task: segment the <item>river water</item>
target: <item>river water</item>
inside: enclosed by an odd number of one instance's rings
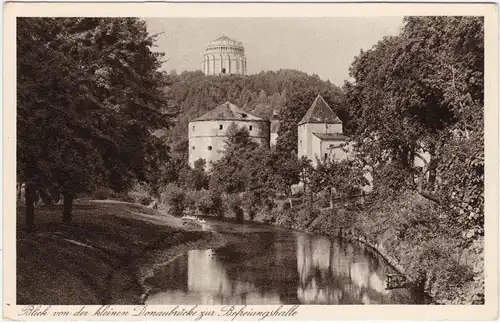
[[[294,232],[274,227],[249,224],[234,224],[210,221],[208,225],[228,238],[228,244],[221,248],[190,250],[156,271],[154,276],[146,281],[152,292],[146,300],[146,304],[198,304],[208,305],[231,304],[265,305],[276,304],[416,304],[422,302],[421,297],[406,289],[385,290],[386,274],[395,272],[379,255],[360,243],[352,243],[304,233]]]

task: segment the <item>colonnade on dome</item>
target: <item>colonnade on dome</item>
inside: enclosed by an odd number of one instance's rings
[[[208,43],[203,54],[202,69],[205,75],[246,75],[247,71],[247,64],[243,44],[239,41],[233,40],[226,36],[223,36]]]

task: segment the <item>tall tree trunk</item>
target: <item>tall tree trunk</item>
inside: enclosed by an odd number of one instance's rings
[[[421,156],[419,154],[415,154],[415,156],[419,158],[423,161],[425,166],[423,170],[419,176],[418,182],[416,184],[416,191],[422,196],[439,204],[441,204],[441,201],[439,197],[433,194],[425,188],[426,180],[426,175],[429,171],[431,164],[431,163],[426,160]]]
[[[314,193],[312,189],[313,188],[310,188],[309,193],[309,212],[312,212],[314,199]]]
[[[307,189],[305,180],[302,181],[303,185],[303,202],[302,200],[303,205],[305,205],[307,198]]]
[[[25,215],[25,227],[26,231],[30,232],[34,230],[35,224],[35,217],[34,213],[35,205],[36,191],[36,187],[35,183],[27,181],[25,185],[25,208],[26,206]]]
[[[434,191],[435,184],[436,180],[436,177],[437,163],[435,159],[431,159],[429,163],[429,171],[428,184],[427,189],[430,191]]]
[[[333,209],[333,194],[332,192],[333,188],[331,187],[329,187],[329,208],[332,209]]]
[[[287,190],[288,199],[289,201],[290,209],[293,209],[292,194],[290,186]]]
[[[73,198],[73,194],[70,192],[64,192],[63,197],[63,222],[65,223],[69,223],[71,222],[72,214]]]
[[[22,183],[17,183],[17,201],[19,202],[21,200],[22,196],[22,187],[23,183],[21,182]]]

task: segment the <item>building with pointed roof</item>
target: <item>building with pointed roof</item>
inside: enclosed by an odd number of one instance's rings
[[[189,164],[193,167],[195,162],[200,159],[204,159],[208,167],[210,163],[221,159],[223,155],[228,137],[227,133],[227,129],[233,124],[239,127],[245,127],[248,131],[251,138],[255,141],[262,145],[269,145],[270,123],[267,119],[261,118],[246,111],[231,102],[225,102],[212,110],[196,118],[189,122]]]
[[[348,139],[343,133],[342,122],[326,102],[321,95],[318,95],[298,125],[298,158],[304,156],[311,160],[315,166],[317,160],[332,158],[339,160],[343,159],[347,157],[347,153],[344,148]]]
[[[244,47],[242,42],[234,40],[224,35],[209,42],[205,48],[203,55],[202,66],[202,71],[207,75],[246,75],[247,71],[245,52]]]
[[[265,120],[244,110],[231,102],[228,101],[220,105],[199,117],[194,119],[193,121],[202,121],[221,120],[244,121],[255,120],[260,121]]]
[[[298,124],[299,126],[303,124],[311,123],[328,124],[338,124],[342,125],[342,122],[329,106],[321,95],[318,95],[313,102],[311,106]]]
[[[248,112],[231,102],[226,102],[189,122],[189,163],[192,167],[198,159],[204,159],[207,165],[222,158],[228,137],[227,130],[233,123],[240,127],[246,127],[251,138],[262,145],[275,146],[281,124],[277,116],[278,112],[274,111],[272,120],[265,119]],[[319,159],[333,158],[338,161],[348,157],[348,148],[346,144],[349,138],[343,134],[342,122],[326,102],[321,95],[318,95],[298,125],[298,158],[304,156],[311,160],[314,167]]]

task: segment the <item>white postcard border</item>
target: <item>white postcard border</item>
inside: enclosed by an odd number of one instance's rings
[[[15,232],[16,218],[15,213],[16,151],[15,147],[16,135],[16,42],[15,25],[16,17],[27,16],[105,16],[110,17],[125,16],[148,17],[334,17],[429,15],[466,15],[484,16],[485,36],[485,222],[485,305],[301,305],[297,310],[297,315],[285,317],[270,317],[265,320],[388,320],[490,320],[498,317],[498,84],[498,8],[495,4],[407,3],[339,3],[333,4],[271,3],[100,3],[4,3],[4,53],[3,142],[3,240],[4,288],[3,306],[5,318],[17,320],[108,320],[166,320],[166,317],[114,316],[21,316],[23,306],[15,305],[16,293],[16,243]],[[50,311],[69,311],[73,314],[83,306],[52,306]],[[205,316],[202,320],[231,320],[232,316]],[[132,312],[138,305],[128,306],[112,305],[114,309]],[[223,306],[198,306],[197,310],[215,310],[220,312]],[[255,310],[274,310],[277,306],[247,306]],[[151,310],[168,310],[174,306],[147,306]],[[173,321],[192,320],[196,317],[168,317]],[[100,306],[86,306],[87,311],[94,313]],[[236,320],[258,320],[254,317],[236,317]],[[187,309],[193,306],[182,305]]]

